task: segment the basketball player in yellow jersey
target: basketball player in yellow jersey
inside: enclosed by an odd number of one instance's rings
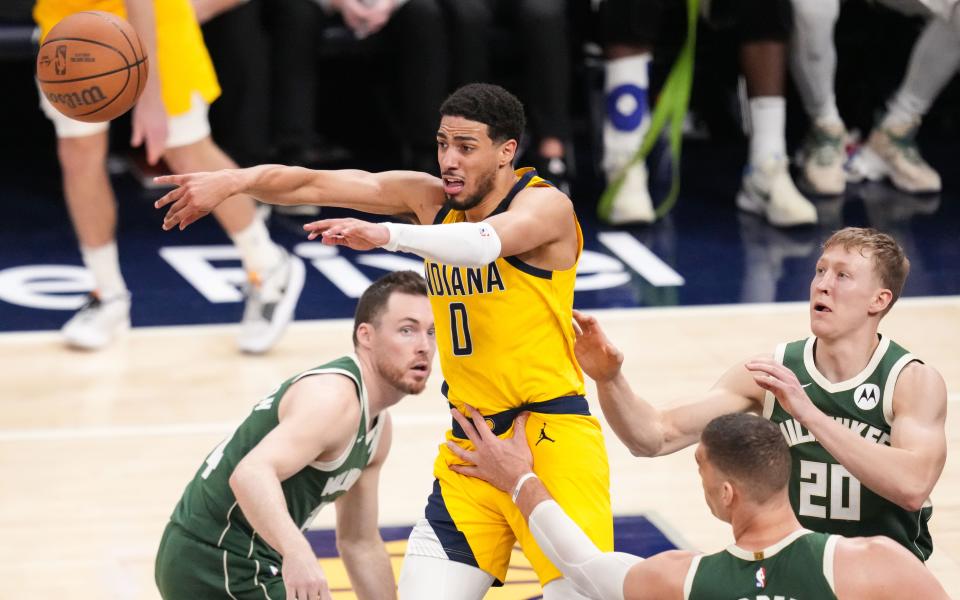
[[[405,215],[418,224],[369,223],[353,219],[331,219],[306,225],[311,237],[361,250],[379,247],[422,255],[434,314],[446,396],[453,407],[476,406],[498,436],[510,433],[514,417],[523,409],[533,413],[525,428],[539,473],[562,507],[603,550],[613,549],[607,458],[599,424],[588,412],[581,372],[573,353],[572,305],[576,266],[583,247],[581,233],[570,199],[528,169],[514,170],[513,163],[525,119],[521,103],[502,87],[472,83],[454,92],[442,105],[437,140],[441,178],[418,172],[314,171],[302,168],[265,165],[248,169],[163,177],[158,181],[179,186],[157,202],[157,208],[169,206],[163,227],[187,226],[236,193],[248,193],[269,203],[341,206],[384,215]],[[580,597],[540,550],[508,493],[451,471],[447,466],[461,462],[443,445],[434,467],[436,481],[423,518],[412,532],[399,586],[402,599],[481,598],[492,583],[504,580],[513,544],[518,541],[535,569],[548,600]],[[446,436],[467,449],[472,446],[455,423]]]
[[[32,12],[43,36],[64,17],[78,11],[103,10],[128,19],[137,32],[147,53],[149,68],[144,92],[132,112],[132,146],[145,144],[148,163],[154,164],[162,157],[173,173],[229,168],[237,166],[211,139],[207,108],[221,93],[190,0],[38,0]],[[102,348],[130,326],[131,295],[121,274],[115,236],[116,204],[107,169],[108,123],[85,123],[63,116],[41,95],[41,107],[55,127],[65,196],[85,266],[93,276],[95,287],[86,304],[61,330],[68,345],[90,350]],[[303,284],[305,269],[302,262],[273,243],[250,197],[239,197],[217,209],[216,216],[237,247],[250,281],[238,345],[244,352],[263,353],[276,342],[291,319]]]

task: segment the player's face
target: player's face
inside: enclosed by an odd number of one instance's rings
[[[810,301],[811,331],[820,338],[834,338],[861,327],[871,313],[876,312],[882,285],[874,269],[873,261],[868,251],[857,249],[848,250],[839,245],[826,248],[818,261],[810,289]]]
[[[443,116],[437,134],[437,149],[443,187],[447,200],[447,206],[456,210],[467,210],[476,206],[493,190],[503,144],[496,144],[489,136],[488,125],[460,117]]]
[[[373,342],[376,365],[381,375],[397,389],[407,394],[417,394],[423,391],[430,373],[436,348],[433,316],[430,304],[426,297],[394,292],[388,300],[387,307],[374,329],[375,335]]]
[[[724,487],[727,482],[707,458],[705,447],[700,443],[695,450],[695,456],[701,477],[705,500],[713,515],[719,519],[726,522],[730,520],[728,507],[724,501]]]

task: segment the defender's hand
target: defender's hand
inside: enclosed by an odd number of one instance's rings
[[[464,449],[452,441],[446,441],[447,447],[456,455],[470,465],[450,465],[451,470],[465,475],[479,478],[486,481],[498,489],[510,493],[520,476],[533,470],[533,459],[525,434],[525,428],[529,413],[523,412],[514,420],[512,437],[500,439],[492,432],[480,413],[467,404],[465,407],[472,417],[470,421],[456,409],[451,410],[453,417],[460,425],[476,449],[472,451]]]
[[[624,358],[623,353],[608,339],[595,318],[574,309],[573,314],[576,336],[575,355],[583,371],[590,377],[598,382],[608,380],[616,376],[620,371]]]
[[[284,557],[282,565],[282,575],[286,591],[286,599],[291,600],[332,600],[327,580],[324,572],[312,551],[293,554]]]

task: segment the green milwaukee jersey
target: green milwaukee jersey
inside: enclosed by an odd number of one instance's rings
[[[802,525],[814,531],[840,534],[848,537],[884,535],[893,539],[925,561],[932,554],[932,540],[927,526],[933,507],[928,501],[920,511],[908,511],[865,487],[828,453],[808,430],[788,414],[771,393],[767,391],[764,404],[764,416],[777,424],[790,447],[792,459],[792,470],[789,487],[791,503]],[[818,371],[814,362],[815,337],[783,344],[777,347],[776,359],[795,373],[804,390],[817,408],[874,444],[890,446],[894,388],[902,369],[917,358],[890,339],[880,336],[880,343],[864,370],[847,381],[832,383]]]
[[[718,553],[694,557],[684,583],[684,600],[836,600],[833,574],[834,554],[838,536],[813,532],[800,528],[776,544],[761,551],[748,551],[733,545]]]
[[[335,373],[350,378],[356,386],[361,408],[358,430],[352,444],[337,458],[328,462],[314,462],[282,483],[286,507],[294,522],[304,529],[319,510],[346,492],[357,480],[375,453],[382,427],[381,418],[367,431],[368,403],[360,367],[355,356],[345,356],[288,378],[274,391],[256,404],[250,414],[231,435],[214,449],[187,486],[171,518],[172,522],[180,526],[196,539],[227,551],[279,566],[281,556],[258,536],[238,505],[228,481],[238,463],[279,423],[278,412],[281,399],[291,385],[307,376]]]

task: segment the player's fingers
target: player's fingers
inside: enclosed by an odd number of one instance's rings
[[[183,193],[183,188],[178,187],[163,196],[154,203],[154,208],[160,209],[178,200]]]
[[[576,337],[579,338],[583,336],[583,331],[580,325],[576,319],[575,317],[572,321],[573,328],[575,332]]]
[[[445,443],[448,448],[452,452],[459,458],[464,461],[471,464],[475,464],[475,452],[465,449],[453,442],[448,440]]]
[[[523,438],[527,421],[531,413],[524,411],[515,419],[514,423],[513,438]]]
[[[467,418],[455,408],[450,410],[453,417],[461,427],[468,438],[476,447],[481,443],[477,432],[473,424],[469,422]]]
[[[487,425],[485,420],[481,413],[471,406],[467,404],[464,405],[469,412],[474,425],[481,439],[488,439],[491,437],[497,437],[493,433],[491,427]]]
[[[165,175],[154,177],[153,182],[160,185],[181,185],[188,178],[190,174],[172,174],[168,175]]]
[[[457,473],[468,476],[486,480],[481,470],[477,466],[457,465],[450,465],[450,469]]]

